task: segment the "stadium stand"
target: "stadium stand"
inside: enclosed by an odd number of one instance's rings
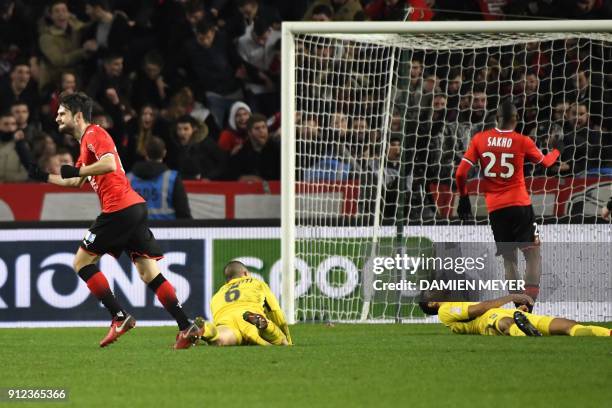
[[[146,142],[156,135],[167,144],[166,165],[181,172],[183,146],[176,136],[177,121],[190,114],[201,133],[191,141],[193,151],[212,151],[215,143],[229,155],[228,164],[241,160],[247,133],[236,127],[237,101],[244,111],[266,115],[271,136],[278,141],[280,94],[280,21],[301,19],[426,21],[431,20],[486,20],[538,18],[611,18],[611,1],[563,0],[564,7],[551,8],[545,0],[518,2],[506,0],[471,1],[429,0],[384,1],[328,0],[284,2],[276,0],[221,1],[205,0],[160,0],[152,3],[121,0],[66,0],[42,1],[0,0],[0,112],[18,116],[16,109],[27,107],[27,116],[18,123],[30,154],[19,154],[22,167],[27,167],[26,158],[53,171],[58,152],[69,152],[75,158],[79,148],[71,138],[58,133],[54,120],[60,91],[88,90],[97,103],[94,114],[97,123],[107,129],[114,139],[127,172],[144,157]],[[503,96],[521,94],[516,100],[522,116],[521,131],[534,137],[542,149],[548,141],[542,136],[553,129],[564,137],[566,148],[560,165],[545,173],[570,178],[592,174],[604,176],[612,173],[612,77],[594,78],[589,67],[580,64],[582,48],[576,44],[576,65],[573,72],[549,72],[556,56],[542,47],[509,54],[512,59],[501,61],[490,58],[476,73],[464,69],[442,73],[424,69],[426,54],[409,62],[410,77],[404,95],[408,108],[405,118],[396,117],[394,133],[401,139],[402,130],[397,125],[403,120],[423,127],[415,113],[428,113],[426,126],[435,126],[439,134],[459,138],[452,151],[446,151],[442,157],[414,159],[429,166],[457,164],[473,132],[491,124],[490,114]],[[347,137],[376,137],[376,122],[346,120],[341,109],[320,117],[309,115],[298,118],[298,133],[310,139],[303,147],[317,153],[316,132],[330,123]],[[224,201],[246,183],[228,184],[246,174],[236,174],[237,167],[215,166],[208,154],[198,154],[194,166],[208,171],[195,171],[187,188],[192,200],[197,183],[223,182],[231,193],[221,195]],[[340,180],[350,180],[358,152],[327,151],[328,161],[298,177],[299,182],[333,167]],[[436,210],[422,211],[434,205],[426,193],[410,197],[413,210],[423,219],[450,215]],[[563,78],[564,94],[574,94],[576,103],[554,100],[554,94],[546,91],[559,85],[549,78]],[[504,78],[499,66],[515,64],[532,67],[513,78]],[[305,50],[301,58],[323,57],[332,50],[321,47]],[[432,181],[425,170],[413,189],[425,192]],[[0,143],[15,162],[12,144],[18,141],[7,135]],[[236,131],[230,152],[222,128]],[[482,78],[486,86],[479,88],[468,83]],[[433,129],[416,128],[415,134],[432,134]],[[212,214],[216,217],[235,213],[233,209]],[[208,213],[192,208],[193,217]],[[608,66],[598,67],[600,72],[611,72]],[[12,169],[12,173],[25,174],[24,169]],[[3,176],[0,168],[0,181],[14,180]],[[280,162],[280,149],[272,151]],[[30,185],[29,190],[47,187]],[[324,75],[311,81],[325,81]],[[529,176],[545,176],[537,171]],[[604,86],[590,86],[596,81]],[[553,95],[549,101],[542,94]]]

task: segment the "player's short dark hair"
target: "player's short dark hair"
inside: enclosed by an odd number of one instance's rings
[[[160,138],[154,135],[147,143],[145,150],[148,159],[153,160],[159,160],[163,159],[166,151],[166,147],[164,141]]]
[[[245,265],[241,262],[236,260],[232,260],[225,265],[223,269],[223,272],[226,279],[228,281],[235,278],[239,276],[239,274],[243,269],[247,269]]]
[[[430,315],[437,315],[439,307],[431,307],[429,306],[429,302],[425,301],[420,301],[418,304],[421,309],[425,314]]]
[[[332,8],[325,4],[320,4],[318,5],[317,5],[313,8],[312,15],[324,14],[325,15],[331,19],[333,16],[333,12]]]
[[[518,114],[516,106],[509,99],[505,99],[498,107],[497,114],[498,120],[502,126],[510,124],[514,120],[515,120]]]
[[[92,119],[92,115],[93,103],[92,99],[83,92],[69,93],[64,92],[60,94],[59,101],[60,106],[64,106],[68,110],[74,115],[80,112],[83,114],[84,120],[88,123],[90,123]]]
[[[267,118],[261,114],[255,113],[250,116],[247,122],[247,131],[253,130],[252,129],[256,123],[263,122],[267,124]]]

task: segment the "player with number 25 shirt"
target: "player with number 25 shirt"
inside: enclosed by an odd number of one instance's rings
[[[545,156],[530,138],[514,131],[518,120],[515,106],[509,101],[505,101],[500,106],[497,113],[498,127],[480,132],[474,135],[458,169],[456,175],[457,188],[460,195],[458,214],[463,219],[471,217],[471,207],[466,184],[469,169],[478,163],[481,168],[481,189],[484,193],[494,238],[497,244],[497,254],[503,256],[507,279],[518,279],[517,272],[516,248],[521,248],[528,262],[525,280],[526,293],[535,299],[538,295],[541,270],[539,249],[536,248],[539,243],[539,236],[530,197],[526,188],[523,169],[525,160],[548,167],[555,163],[560,154],[561,144],[559,140],[552,141],[556,147]]]

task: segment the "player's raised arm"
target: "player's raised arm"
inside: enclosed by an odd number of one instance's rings
[[[525,157],[533,163],[537,164],[541,164],[547,168],[551,166],[556,162],[560,155],[563,148],[563,141],[557,137],[552,140],[551,145],[553,148],[548,154],[544,155],[536,145],[534,141],[530,137],[525,137],[524,147],[525,149]]]
[[[68,179],[78,177],[96,176],[114,172],[117,168],[114,154],[108,153],[101,157],[98,161],[89,165],[78,167],[67,165],[63,165],[61,168],[61,178]]]
[[[533,299],[527,295],[523,294],[511,294],[500,298],[482,302],[472,305],[468,306],[468,314],[469,318],[474,318],[480,316],[486,312],[491,309],[498,308],[508,303],[513,302],[517,304],[522,304],[532,306],[534,303]]]
[[[467,188],[467,179],[469,170],[477,163],[478,159],[476,148],[476,144],[474,143],[475,137],[470,142],[470,144],[456,172],[456,184],[460,197],[459,205],[457,211],[460,218],[466,219],[472,216],[471,203],[469,199]]]
[[[263,283],[263,288],[265,300],[265,307],[266,315],[283,333],[287,339],[288,342],[291,346],[293,344],[287,322],[284,314],[276,297],[272,292],[267,284]]]
[[[81,177],[77,176],[77,177],[64,178],[60,175],[50,174],[48,181],[49,183],[61,186],[67,187],[80,188],[85,182],[87,178],[85,176]]]
[[[28,174],[30,178],[37,181],[46,182],[60,186],[67,187],[80,188],[86,180],[86,177],[74,177],[65,179],[58,175],[54,174],[50,174],[42,170],[35,164],[31,164],[28,168]]]
[[[38,166],[32,165],[29,170],[29,175],[32,179],[66,187],[80,188],[84,183],[88,176],[102,175],[116,171],[116,162],[113,154],[109,153],[100,158],[101,159],[91,165],[78,167],[67,165],[61,166],[61,175],[50,174],[41,170]]]

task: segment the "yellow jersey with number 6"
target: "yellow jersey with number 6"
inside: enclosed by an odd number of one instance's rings
[[[240,278],[232,279],[220,288],[213,297],[211,301],[211,309],[214,322],[219,321],[222,316],[229,314],[241,313],[248,311],[264,315],[267,310],[280,310],[280,306],[276,298],[266,283],[250,276],[246,276]]]

